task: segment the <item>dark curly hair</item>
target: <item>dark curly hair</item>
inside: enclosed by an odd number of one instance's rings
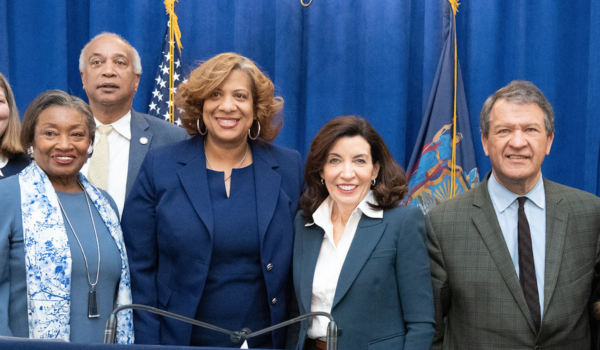
[[[376,184],[372,189],[377,205],[369,204],[373,209],[384,210],[396,207],[406,195],[408,186],[406,176],[404,171],[393,158],[388,148],[380,135],[365,119],[354,116],[342,116],[329,121],[318,133],[312,143],[305,166],[305,173],[306,189],[300,200],[300,207],[303,211],[302,217],[305,222],[312,222],[312,215],[321,204],[329,195],[326,187],[321,184],[320,180],[329,152],[340,138],[359,136],[365,139],[370,146],[373,163],[379,163],[380,169],[376,180]]]

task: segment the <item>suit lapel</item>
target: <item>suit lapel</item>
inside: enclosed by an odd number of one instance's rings
[[[474,189],[476,192],[473,203],[475,210],[472,219],[496,266],[521,311],[524,315],[532,330],[535,332],[535,327],[529,310],[513,263],[495,212],[487,187],[487,179]]]
[[[324,230],[316,224],[308,227],[302,227],[298,232],[294,233],[301,236],[302,253],[301,272],[300,280],[301,282],[301,299],[298,301],[302,303],[303,309],[310,313],[311,309],[313,280],[317,262],[324,235]]]
[[[353,240],[344,263],[339,277],[335,295],[333,301],[332,310],[346,294],[367,261],[372,252],[379,241],[387,225],[380,219],[376,219],[370,218],[366,215],[362,215]]]
[[[148,131],[149,125],[143,117],[132,109],[131,112],[131,123],[130,121],[131,135],[128,168],[126,188],[126,196],[127,196],[132,186],[146,154],[149,150],[153,135]],[[148,141],[144,144],[139,141],[144,136]]]
[[[544,293],[544,310],[547,310],[555,288],[562,260],[566,231],[568,212],[559,206],[562,199],[561,195],[554,183],[544,179],[544,185],[546,196],[546,237],[545,260]]]
[[[191,146],[195,149],[189,152],[180,152],[183,154],[194,154],[194,158],[179,161],[186,165],[177,172],[180,181],[189,199],[198,215],[206,227],[212,240],[214,231],[214,220],[212,210],[210,203],[210,194],[208,184],[204,149],[203,138],[199,137],[195,137],[192,141]]]
[[[252,141],[251,145],[255,175],[255,185],[256,193],[259,236],[261,247],[263,246],[266,233],[277,206],[281,184],[281,176],[274,170],[278,165],[274,158],[268,150],[253,142]]]

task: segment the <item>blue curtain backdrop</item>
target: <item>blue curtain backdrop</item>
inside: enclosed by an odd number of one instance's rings
[[[414,147],[442,48],[442,0],[316,0],[307,8],[302,7],[299,0],[181,0],[176,4],[182,35],[182,63],[189,73],[200,62],[224,51],[235,51],[256,61],[274,81],[278,92],[285,100],[283,130],[275,143],[297,149],[305,156],[315,134],[329,120],[340,115],[355,114],[367,118],[383,136],[397,161],[406,168]],[[600,2],[591,0],[576,3],[540,0],[514,1],[465,1],[461,3],[457,16],[458,48],[478,165],[482,177],[491,167],[479,140],[479,113],[484,100],[497,89],[516,79],[532,80],[546,95],[556,111],[556,136],[552,150],[543,167],[544,175],[550,179],[594,193],[599,193],[598,159],[600,148]],[[163,1],[156,0],[70,0],[0,0],[0,72],[7,76],[14,90],[21,115],[35,96],[48,89],[61,89],[84,98],[78,67],[79,52],[91,37],[103,31],[115,32],[127,38],[140,52],[144,72],[133,104],[136,110],[145,112],[149,103],[167,22]]]

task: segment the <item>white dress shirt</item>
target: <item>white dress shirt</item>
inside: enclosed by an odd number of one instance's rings
[[[114,129],[107,137],[109,144],[109,164],[108,187],[107,191],[112,197],[116,203],[119,211],[119,216],[122,215],[125,197],[128,172],[130,144],[131,136],[131,110],[126,115],[110,125],[112,125]],[[87,177],[88,176],[89,162],[89,158],[80,171]],[[95,138],[94,147],[99,140],[98,133]],[[96,125],[104,125],[95,118]]]
[[[371,209],[367,202],[376,203],[371,190],[368,193],[351,214],[337,247],[334,242],[331,214],[334,203],[330,196],[321,204],[313,214],[314,223],[305,224],[309,226],[315,224],[322,228],[325,232],[314,274],[312,293],[311,312],[324,312],[331,313],[334,298],[340,274],[357,229],[362,213],[372,218],[383,218],[383,211]],[[314,317],[308,331],[308,336],[313,339],[326,337],[329,320],[324,316]]]
[[[1,170],[3,168],[8,164],[8,158],[6,158],[1,155],[0,156],[0,176],[4,176]]]
[[[545,265],[546,233],[546,228],[545,193],[542,175],[533,189],[524,195],[528,198],[524,204],[524,208],[530,228],[532,247],[540,307],[540,315],[543,320],[544,306]],[[490,195],[502,233],[511,257],[517,276],[519,276],[518,241],[518,209],[519,205],[517,199],[519,195],[513,193],[501,185],[492,174],[489,179],[488,184],[488,191]]]

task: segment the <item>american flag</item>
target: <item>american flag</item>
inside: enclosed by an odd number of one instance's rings
[[[162,54],[160,64],[158,68],[155,80],[156,83],[152,92],[151,101],[148,107],[148,114],[170,121],[169,108],[173,101],[169,101],[169,68],[170,60],[174,60],[173,93],[176,94],[178,85],[182,82],[188,81],[183,76],[182,64],[181,64],[179,51],[176,47],[172,58],[169,51],[169,29],[168,27],[162,49]],[[173,121],[175,125],[181,126],[180,114],[184,112],[182,109],[174,108],[175,114]]]

